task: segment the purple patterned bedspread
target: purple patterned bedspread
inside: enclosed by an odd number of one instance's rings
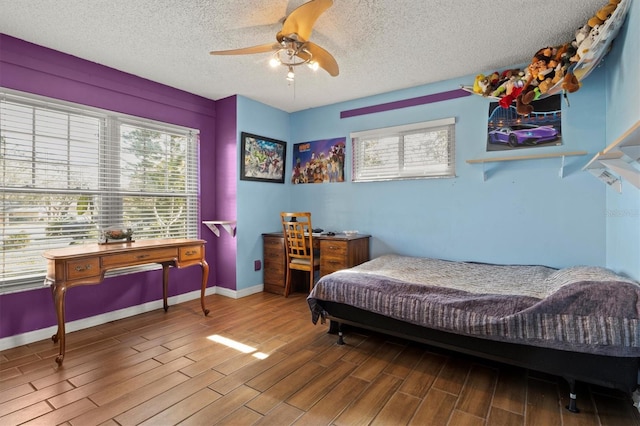
[[[313,323],[326,314],[318,301],[333,301],[430,328],[488,339],[571,351],[623,357],[640,357],[640,284],[601,267],[574,267],[558,270],[541,266],[520,266],[484,264],[392,255],[385,255],[353,268],[336,272],[321,278],[308,297]]]

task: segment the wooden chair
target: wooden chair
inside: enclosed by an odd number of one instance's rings
[[[291,288],[291,282],[292,270],[297,270],[304,271],[309,273],[309,292],[313,288],[314,282],[314,272],[320,268],[319,256],[315,256],[313,248],[313,241],[311,219],[311,213],[307,212],[297,212],[293,213],[281,212],[281,220],[283,228],[286,251],[286,279],[284,296],[288,298]]]

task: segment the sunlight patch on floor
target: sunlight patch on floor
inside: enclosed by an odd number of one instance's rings
[[[269,356],[266,354],[261,352],[257,352],[257,349],[255,348],[225,337],[218,335],[212,335],[207,337],[207,339],[217,343],[222,344],[229,347],[239,351],[243,353],[250,354],[254,357],[262,360],[267,358]]]

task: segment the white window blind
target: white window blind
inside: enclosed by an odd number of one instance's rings
[[[455,119],[449,118],[440,120],[352,133],[353,157],[352,177],[354,182],[359,182],[439,177],[455,177]]]
[[[46,267],[42,252],[49,249],[99,241],[102,229],[113,226],[132,227],[135,240],[176,237],[192,238],[198,236],[198,131],[96,109],[25,95],[0,91],[0,167],[2,196],[0,202],[0,293],[42,285]]]

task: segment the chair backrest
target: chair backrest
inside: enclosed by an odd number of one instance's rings
[[[287,251],[287,258],[289,263],[294,258],[313,259],[313,249],[311,217],[311,212],[294,212],[296,213],[281,212],[281,218]]]

